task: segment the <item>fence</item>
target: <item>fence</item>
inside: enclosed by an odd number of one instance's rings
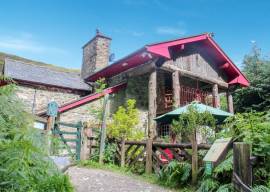
[[[141,162],[145,163],[145,169],[148,174],[153,170],[158,171],[164,166],[173,160],[182,161],[187,160],[191,162],[192,157],[187,150],[192,148],[192,145],[189,143],[181,143],[177,144],[165,143],[153,142],[150,138],[146,141],[117,141],[117,149],[116,156],[121,166],[132,166],[137,162]],[[199,144],[198,147],[199,150],[208,150],[211,146],[207,144]]]

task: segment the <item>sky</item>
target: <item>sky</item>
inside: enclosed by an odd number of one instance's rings
[[[115,61],[126,55],[144,46],[145,44],[178,38],[208,32],[214,32],[214,38],[217,42],[234,62],[240,67],[244,56],[249,53],[253,43],[257,44],[266,56],[270,55],[270,0],[264,0],[154,0],[1,0],[0,9],[0,52],[10,53],[30,59],[36,60],[69,68],[80,68],[82,61],[82,46],[94,36],[97,28],[104,34],[112,38],[111,53],[115,53]]]

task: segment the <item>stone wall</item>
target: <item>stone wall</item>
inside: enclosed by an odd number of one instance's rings
[[[48,103],[52,101],[56,101],[59,105],[61,105],[80,98],[80,95],[75,93],[71,93],[65,92],[62,90],[52,90],[40,89],[28,86],[24,86],[20,85],[17,90],[16,93],[19,99],[21,99],[25,106],[27,111],[31,113],[34,111],[34,113],[44,109],[46,109]],[[91,103],[69,111],[62,114],[61,117],[61,121],[71,123],[76,123],[79,121],[86,121],[90,120],[95,121],[95,118],[91,116],[89,112],[90,108],[94,108],[95,106],[99,106],[99,103],[100,102],[96,101]]]
[[[140,76],[130,77],[124,81],[127,81],[127,85],[126,89],[122,90],[117,93],[114,94],[111,98],[110,106],[110,110],[111,114],[115,113],[119,106],[125,104],[126,100],[131,99],[135,99],[136,101],[136,107],[138,108],[139,112],[139,122],[138,129],[141,129],[147,136],[148,126],[148,80],[149,74],[145,74]],[[119,78],[112,79],[109,81],[111,85],[114,85],[116,80],[118,84],[119,83],[119,79],[122,79],[122,77],[117,77]]]

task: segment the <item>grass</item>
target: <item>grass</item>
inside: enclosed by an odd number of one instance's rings
[[[124,175],[149,183],[162,186],[162,187],[167,188],[174,191],[175,192],[192,192],[196,191],[194,189],[189,187],[187,188],[178,189],[170,188],[166,186],[161,185],[161,184],[158,179],[157,175],[153,174],[146,174],[138,175],[131,172],[127,167],[123,168],[120,167],[114,164],[104,164],[102,165],[97,162],[93,161],[83,161],[79,163],[78,166],[83,167],[85,167],[95,169],[100,169],[109,171],[117,173]]]

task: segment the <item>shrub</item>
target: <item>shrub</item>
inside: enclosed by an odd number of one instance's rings
[[[61,175],[51,160],[44,153],[44,142],[44,138],[39,131],[33,128],[33,121],[31,116],[25,112],[23,106],[14,94],[16,88],[13,84],[9,84],[0,89],[0,192],[10,192],[17,191],[15,192],[33,191],[37,192],[52,191],[65,191],[69,192],[73,191],[72,187],[67,176]]]
[[[191,172],[191,166],[189,163],[185,162],[171,161],[168,165],[163,167],[159,173],[158,176],[160,183],[167,186],[174,187],[186,185],[190,178]]]

